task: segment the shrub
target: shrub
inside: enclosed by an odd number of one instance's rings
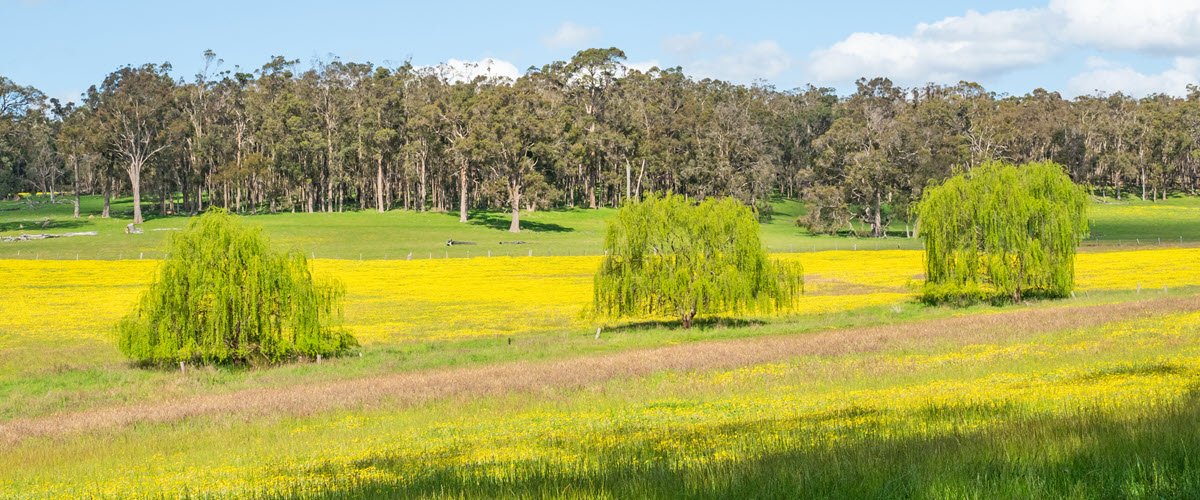
[[[344,290],[337,281],[319,282],[314,279],[303,254],[273,252],[260,228],[244,226],[236,217],[215,208],[192,220],[184,231],[174,234],[169,243],[169,256],[161,266],[155,282],[142,294],[138,308],[119,323],[117,330],[119,351],[139,362],[156,363],[191,360],[211,362],[256,360],[274,362],[297,356],[331,355],[358,343],[340,327]]]
[[[948,179],[941,185],[927,190],[918,208],[922,235],[925,241],[925,282],[924,300],[931,303],[956,302],[1005,298],[1016,302],[1029,295],[1061,297],[1070,293],[1074,285],[1076,247],[1088,233],[1086,193],[1072,182],[1061,166],[1051,162],[1033,163],[1018,167],[1007,163],[992,162]]]
[[[801,266],[770,260],[761,245],[758,222],[753,211],[735,199],[712,199],[696,204],[680,195],[652,196],[640,202],[627,202],[609,222],[605,242],[606,255],[594,282],[594,308],[598,315],[612,317],[667,315],[678,317],[685,328],[690,327],[695,316],[702,311],[708,313],[765,312],[794,304],[803,289],[803,275]]]

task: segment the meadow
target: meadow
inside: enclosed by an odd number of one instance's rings
[[[279,247],[301,251],[316,258],[347,260],[394,260],[481,257],[486,256],[574,256],[602,254],[605,219],[616,213],[612,208],[548,210],[522,214],[522,234],[508,233],[509,215],[502,212],[472,211],[469,224],[458,223],[458,212],[352,211],[341,213],[282,213],[242,214],[248,223],[261,226]],[[46,202],[40,197],[18,201],[0,201],[0,237],[28,234],[96,231],[98,235],[0,244],[0,259],[107,260],[154,259],[164,255],[166,235],[187,225],[188,216],[158,216],[156,211],[145,210],[144,234],[125,235],[126,224],[132,221],[131,198],[114,199],[111,219],[100,218],[102,198],[86,195],[81,202],[81,219],[71,218],[71,204]],[[1091,209],[1092,236],[1083,247],[1117,248],[1174,245],[1196,246],[1200,241],[1200,197],[1179,197],[1157,202],[1130,200],[1116,204],[1094,204]],[[834,250],[921,249],[920,240],[906,238],[904,221],[894,221],[889,230],[890,238],[880,241],[869,238],[853,238],[844,230],[840,236],[814,235],[793,223],[806,210],[800,202],[776,199],[762,225],[763,242],[771,253],[792,253]],[[473,245],[446,247],[448,239],[477,243]],[[500,243],[516,241],[527,242],[519,245]],[[50,223],[44,230],[40,225],[49,219]]]
[[[314,251],[313,272],[338,278],[346,284],[345,325],[364,345],[342,357],[273,367],[228,365],[171,370],[130,366],[113,348],[111,325],[131,308],[156,271],[154,259],[52,258],[39,253],[91,250],[86,237],[0,245],[0,483],[0,498],[340,498],[451,497],[676,498],[680,497],[793,498],[799,491],[829,497],[1022,498],[1195,497],[1200,488],[1200,249],[1185,244],[1200,238],[1195,200],[1096,207],[1093,231],[1108,231],[1078,256],[1076,298],[1001,306],[930,307],[913,299],[923,276],[920,250],[875,248],[870,240],[807,236],[778,213],[800,208],[783,203],[763,229],[767,244],[806,267],[806,293],[798,308],[764,316],[706,318],[687,331],[667,317],[608,323],[587,317],[592,277],[601,259],[587,251],[601,234],[604,211],[534,213],[540,247],[574,256],[510,256],[477,245],[471,258],[427,258],[386,259],[399,242],[431,239],[429,254],[444,228],[462,228],[447,214],[301,214],[251,217],[276,239]],[[149,252],[166,231],[126,236],[119,221],[93,221],[105,240]],[[1159,230],[1183,233],[1185,245],[1142,238]],[[379,231],[379,224],[395,222],[394,232],[371,239],[335,235]],[[510,238],[502,229],[479,224],[477,240]],[[183,218],[162,218],[145,226],[177,227]],[[336,253],[377,252],[360,260]],[[145,235],[148,246],[122,244]],[[811,251],[827,241],[839,251]],[[5,258],[19,244],[22,258]]]

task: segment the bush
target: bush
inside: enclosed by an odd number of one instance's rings
[[[303,254],[272,252],[260,228],[244,226],[236,217],[214,208],[191,221],[186,229],[171,237],[169,254],[152,286],[142,294],[138,308],[118,324],[118,348],[124,355],[140,362],[157,363],[196,360],[211,362],[259,360],[273,362],[300,356],[332,355],[358,343],[340,327],[344,289],[336,282],[315,282]]]
[[[925,302],[934,303],[1005,299],[1015,302],[1026,296],[1062,297],[1070,293],[1074,284],[1076,247],[1088,233],[1086,193],[1072,182],[1061,166],[1050,162],[1028,164],[1020,167],[998,162],[991,162],[927,190],[918,208],[922,236],[925,241]]]
[[[699,312],[712,313],[764,312],[794,304],[803,289],[803,272],[800,265],[770,260],[761,245],[758,222],[753,211],[735,199],[712,199],[696,204],[680,195],[652,196],[640,202],[627,202],[609,223],[605,243],[606,256],[595,279],[593,307],[598,315],[612,317],[667,315],[678,317],[685,328],[690,327],[693,319]]]

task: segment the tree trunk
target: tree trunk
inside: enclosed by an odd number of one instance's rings
[[[106,178],[104,182],[104,201],[102,213],[101,218],[109,218],[110,216],[111,189],[112,183],[112,179],[108,179]]]
[[[510,227],[508,231],[512,233],[520,233],[519,217],[521,193],[519,191],[519,187],[513,183],[510,183],[510,189],[512,192],[510,196],[512,203],[512,217]]]
[[[460,173],[460,198],[459,202],[460,208],[460,217],[459,222],[464,223],[468,221],[467,206],[467,165],[466,161],[463,161],[460,166],[459,175]]]
[[[134,161],[129,167],[128,173],[132,186],[133,199],[134,217],[134,224],[141,224],[143,221],[141,210],[140,195],[140,173],[142,165]]]
[[[877,191],[873,209],[874,211],[872,225],[872,236],[876,238],[882,238],[884,233],[882,225],[881,207],[882,203],[881,194]]]
[[[585,183],[585,189],[587,189],[589,197],[589,208],[594,209],[598,209],[596,194],[598,175],[593,176],[593,172],[589,171]]]
[[[384,178],[382,162],[382,155],[379,155],[377,163],[376,190],[378,209],[380,213],[385,212],[384,201]]]
[[[77,158],[73,160],[74,177],[73,178],[74,204],[73,218],[79,218],[80,214],[80,199],[78,177],[79,177],[78,166],[78,160]]]
[[[425,212],[426,208],[427,190],[427,174],[426,159],[422,156],[420,163],[420,182],[417,193],[418,197],[417,206],[419,206],[418,211]]]

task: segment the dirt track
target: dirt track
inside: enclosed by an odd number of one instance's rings
[[[242,418],[273,414],[304,415],[330,409],[375,405],[406,406],[442,398],[475,397],[547,389],[577,389],[624,377],[643,376],[659,370],[687,371],[730,368],[811,355],[831,356],[887,350],[937,342],[968,344],[1007,339],[1168,313],[1200,310],[1200,297],[1183,297],[1093,306],[1028,309],[992,314],[979,314],[899,324],[812,332],[803,334],[701,342],[544,362],[514,362],[475,367],[408,372],[281,388],[257,389],[80,411],[12,421],[0,425],[0,447],[11,446],[26,438],[40,436],[65,436],[80,432],[113,429],[140,423],[167,423],[197,417],[220,415]]]

